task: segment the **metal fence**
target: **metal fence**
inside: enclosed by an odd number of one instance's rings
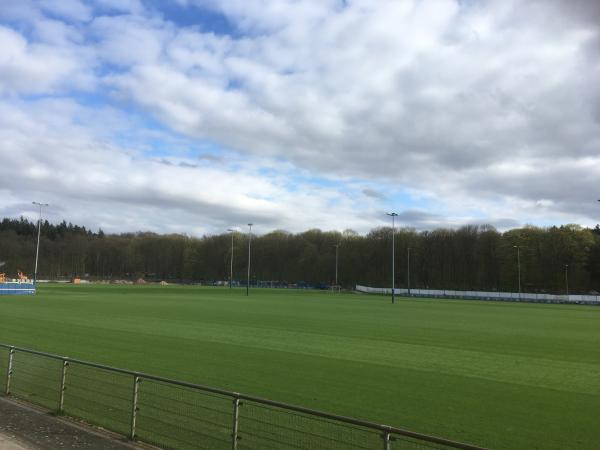
[[[6,381],[1,392],[124,435],[130,439],[142,441],[166,449],[249,449],[284,450],[288,449],[327,450],[350,449],[440,449],[485,450],[479,447],[416,433],[401,429],[218,389],[12,346],[0,344],[0,380]]]
[[[472,299],[481,300],[489,300],[542,303],[579,304],[600,305],[600,296],[596,295],[562,295],[550,294],[483,291],[438,290],[428,289],[412,289],[394,288],[394,294],[414,297],[437,298]],[[355,286],[356,291],[367,293],[391,295],[391,288],[379,288],[357,285]]]

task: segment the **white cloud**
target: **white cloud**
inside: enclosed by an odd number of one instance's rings
[[[317,187],[300,182],[295,184],[293,192],[289,190],[290,173],[261,178],[260,168],[250,162],[245,170],[219,165],[195,164],[187,158],[176,159],[169,165],[99,139],[92,131],[93,127],[74,123],[95,116],[68,100],[54,100],[33,105],[15,102],[0,105],[0,155],[5,163],[0,168],[0,190],[6,193],[5,199],[16,199],[3,204],[2,211],[14,211],[14,204],[27,205],[22,199],[40,198],[52,205],[47,212],[58,220],[68,210],[69,220],[94,226],[100,226],[109,231],[128,231],[140,229],[199,233],[225,229],[232,224],[245,223],[249,220],[256,222],[260,232],[283,227],[295,231],[316,227],[344,229],[348,223],[365,231],[369,222],[359,217],[363,213],[351,197],[334,189]],[[303,215],[297,216],[298,205],[302,205]],[[28,214],[26,206],[18,213]]]
[[[104,152],[120,163],[83,159],[81,163],[95,168],[95,195],[105,190],[120,202],[155,207],[150,198],[183,210],[193,202],[204,205],[205,217],[234,217],[214,205],[232,202],[242,216],[250,203],[263,218],[288,229],[294,221],[286,212],[286,203],[314,205],[311,221],[337,227],[337,220],[326,212],[331,203],[346,221],[354,220],[366,227],[356,210],[365,207],[371,224],[379,223],[370,214],[394,199],[371,195],[387,188],[417,193],[441,215],[431,218],[409,203],[394,208],[415,210],[414,223],[457,223],[478,220],[500,223],[565,221],[592,224],[598,216],[594,202],[600,168],[597,157],[600,146],[600,37],[597,17],[600,9],[577,0],[572,9],[559,2],[501,0],[481,2],[433,1],[319,1],[263,0],[184,1],[179,4],[192,10],[194,4],[226,15],[236,32],[232,36],[203,32],[201,27],[180,27],[145,9],[137,0],[118,5],[112,0],[96,0],[94,19],[88,6],[74,7],[68,23],[58,21],[59,8],[51,19],[30,3],[11,3],[6,17],[29,22],[34,38],[5,27],[0,28],[0,46],[9,50],[0,56],[0,95],[59,92],[96,86],[100,95],[112,94],[117,106],[130,105],[185,137],[213,143],[242,157],[256,168],[276,160],[276,178],[230,166],[186,168],[177,163],[196,165],[198,160],[181,160],[170,166],[128,156],[132,148],[114,141],[114,135],[99,128],[119,125],[123,118],[85,120],[84,140],[69,144],[86,156],[99,138],[106,140]],[[294,195],[282,180],[296,170],[334,179],[342,192],[352,188],[357,197],[346,201],[344,195],[306,182]],[[205,177],[219,192],[192,195],[178,184],[182,179],[202,192],[194,177]],[[57,143],[82,126],[66,121],[63,134],[50,139],[63,159],[73,157]],[[61,193],[75,189],[67,172],[60,172]],[[54,175],[30,169],[22,176],[31,181]],[[248,191],[226,188],[241,176]],[[46,143],[51,127],[32,134]],[[156,174],[159,180],[151,184],[139,168]],[[5,132],[25,126],[20,119],[5,127]],[[123,185],[122,173],[131,172],[130,184]],[[124,195],[128,191],[152,193],[140,197]],[[129,15],[101,15],[106,11],[120,11]],[[41,124],[54,122],[55,117],[45,117]],[[121,175],[110,179],[111,167]]]
[[[80,21],[86,21],[91,18],[92,10],[88,5],[79,0],[38,0],[38,5],[49,14],[53,16],[59,16],[69,20]]]
[[[0,54],[0,94],[29,93],[42,93],[53,92],[61,88],[78,89],[87,89],[95,82],[85,62],[85,56],[72,47],[56,47],[39,43],[30,43],[20,34],[9,28],[0,25],[0,46],[3,50]]]
[[[100,59],[105,63],[127,66],[155,62],[160,58],[165,41],[171,37],[172,33],[169,26],[158,19],[154,19],[143,16],[102,16],[94,19],[89,29],[90,34],[98,41],[96,47]]]

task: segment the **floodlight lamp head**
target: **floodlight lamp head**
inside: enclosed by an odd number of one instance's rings
[[[398,214],[394,212],[390,213],[385,213],[389,216],[395,217],[399,215]]]

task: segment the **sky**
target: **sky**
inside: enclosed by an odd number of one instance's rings
[[[385,212],[398,212],[397,225],[420,230],[488,223],[502,230],[525,225],[549,226],[570,223],[592,226],[600,221],[600,39],[600,1],[589,0],[179,0],[0,0],[0,217],[38,217],[32,200],[49,204],[43,215],[53,222],[64,220],[107,232],[146,231],[195,235],[218,233],[253,222],[258,233],[279,229],[297,232],[309,229],[365,231],[390,224]]]

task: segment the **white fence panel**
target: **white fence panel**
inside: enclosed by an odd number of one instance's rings
[[[596,304],[600,305],[600,296],[594,295],[561,295],[530,293],[503,292],[481,291],[436,290],[436,289],[410,289],[410,296],[415,297],[434,297],[457,298],[479,299],[486,300],[504,300],[534,302],[557,303],[571,303]],[[356,291],[373,294],[380,294],[391,295],[391,288],[378,288],[360,285],[356,285]],[[404,288],[395,288],[394,292],[398,295],[409,295],[409,290]]]

